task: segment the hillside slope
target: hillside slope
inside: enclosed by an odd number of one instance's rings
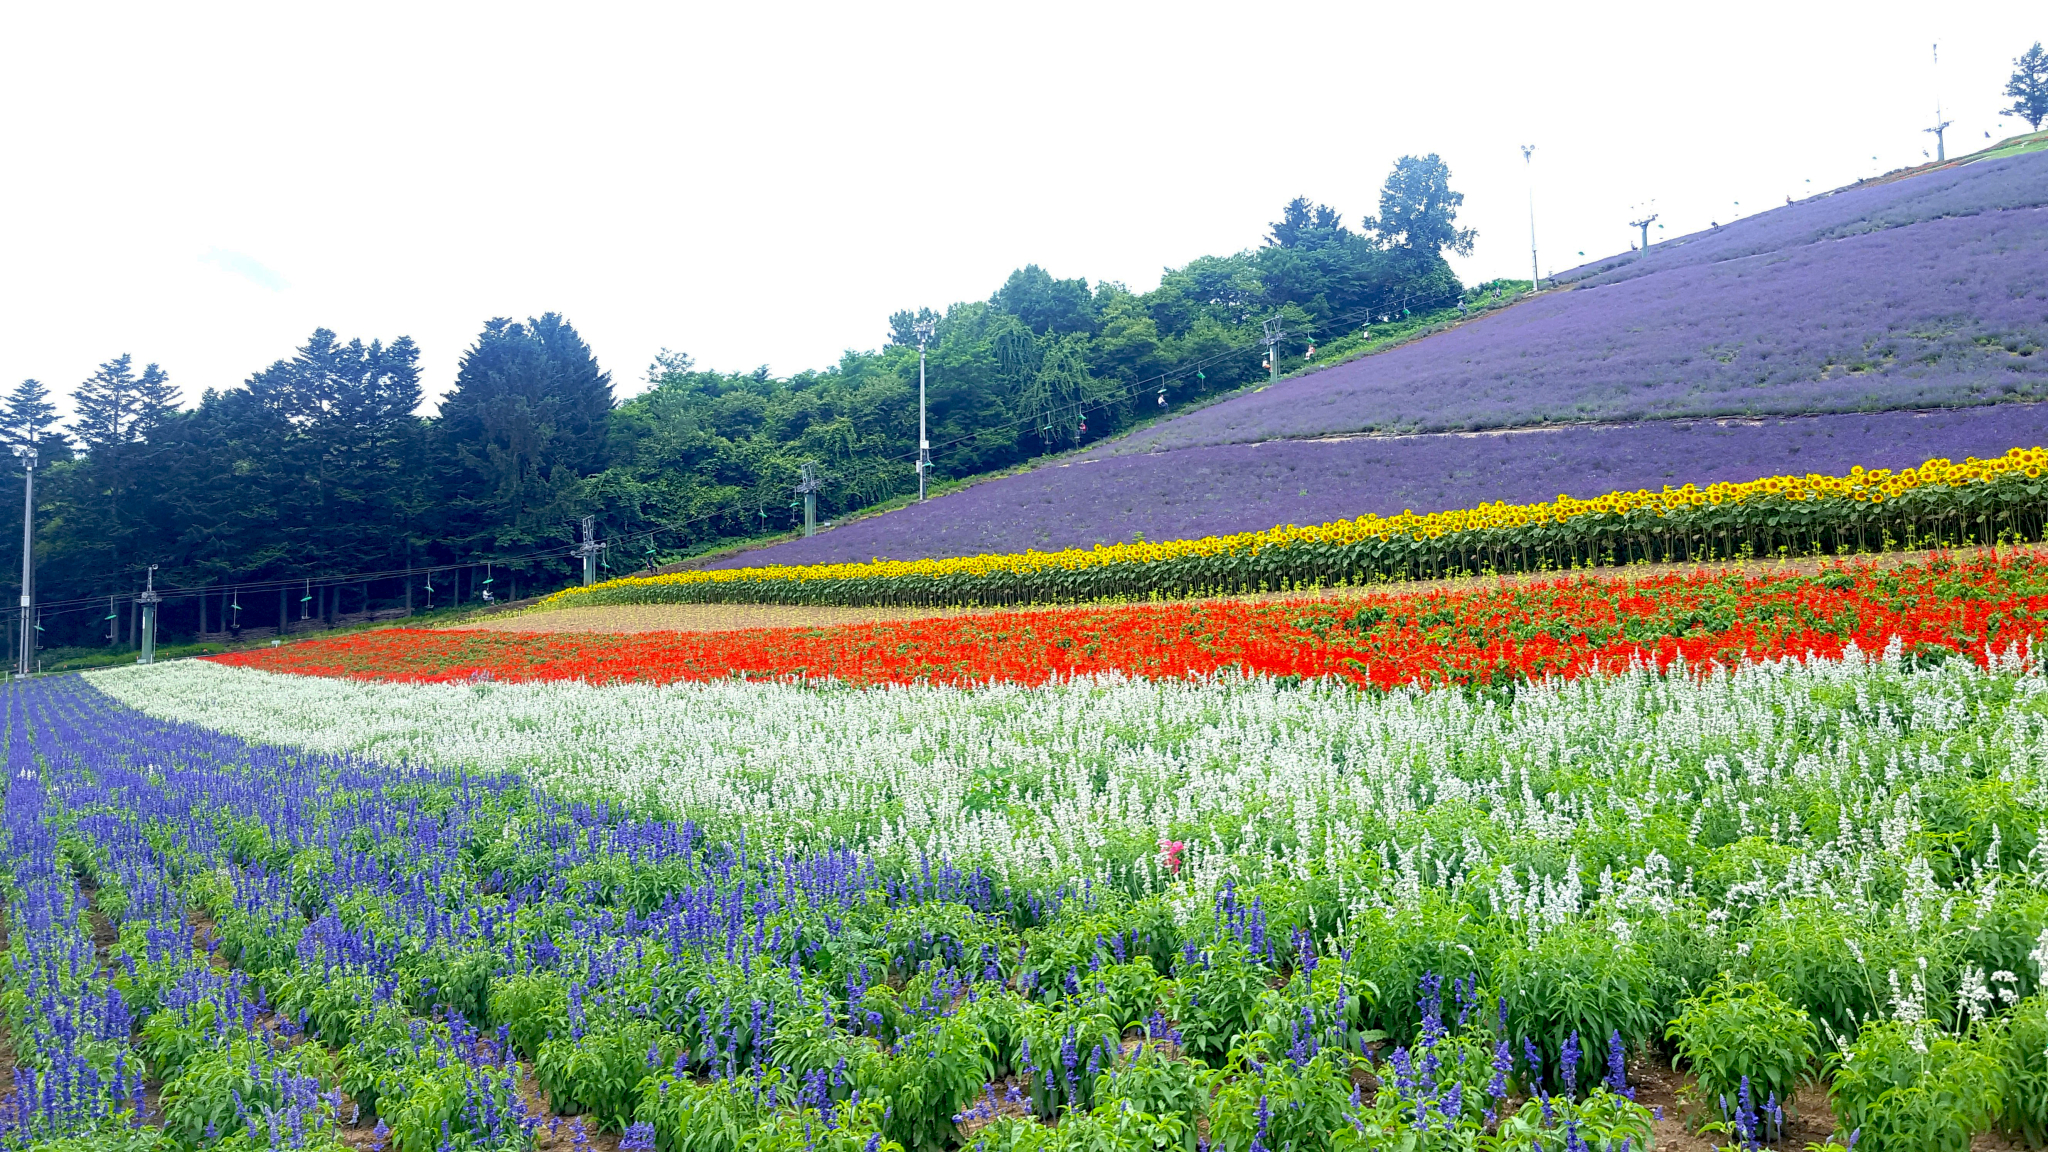
[[[792,542],[723,559],[717,566],[956,555],[1228,532],[1410,509],[1418,511],[1793,472],[1842,472],[1852,465],[1906,467],[1932,456],[1990,455],[2047,438],[2048,382],[2048,151],[1966,165],[1816,198],[1568,273],[1568,287],[1421,341],[1229,399],[1101,445],[1082,456]]]

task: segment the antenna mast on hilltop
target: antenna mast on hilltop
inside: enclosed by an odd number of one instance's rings
[[[1528,196],[1531,243],[1532,273],[1532,292],[1540,287],[1540,276],[1538,269],[1537,249],[1533,207],[1533,169],[1532,156],[1536,146],[1524,144],[1521,148],[1525,161],[1525,169],[1529,175]]]
[[[1937,139],[1936,163],[1945,163],[1945,129],[1953,123],[1942,118],[1938,77],[1938,42],[1932,46],[1936,78],[1936,114],[1934,127],[1923,129],[1924,132],[1934,134]]]

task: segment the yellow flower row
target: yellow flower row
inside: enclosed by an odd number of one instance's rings
[[[1465,532],[1567,522],[1586,516],[1643,513],[1660,516],[1684,509],[1735,504],[1764,496],[1797,501],[1838,499],[1877,504],[1926,485],[1963,486],[2022,476],[2036,479],[2048,470],[2048,448],[2015,448],[1991,461],[1971,458],[1960,464],[1939,458],[1899,472],[1853,468],[1848,476],[1774,476],[1747,482],[1611,493],[1585,501],[1562,494],[1553,502],[1522,505],[1494,502],[1473,508],[1418,515],[1410,511],[1386,518],[1375,514],[1308,527],[1286,525],[1263,531],[1185,540],[1095,546],[1091,548],[909,561],[770,566],[629,577],[555,593],[542,606],[557,606],[609,589],[694,584],[1011,575],[1092,569],[1101,566],[1219,556],[1255,555],[1266,549],[1301,544],[1342,545],[1401,537],[1424,540]]]

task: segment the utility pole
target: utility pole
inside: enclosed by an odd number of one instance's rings
[[[140,652],[137,663],[142,664],[153,664],[156,646],[157,624],[157,609],[163,598],[153,589],[153,575],[158,566],[152,563],[147,570],[147,583],[144,591],[136,597],[136,603],[140,606],[141,614],[139,633]]]
[[[1648,234],[1648,227],[1658,219],[1658,214],[1653,213],[1641,219],[1630,222],[1631,226],[1639,227],[1641,233],[1641,242],[1640,255],[1646,255],[1649,247]]]
[[[597,559],[607,546],[595,539],[595,516],[584,516],[581,521],[582,533],[582,541],[574,550],[574,554],[582,558],[583,566],[583,585],[587,587],[596,583]]]
[[[25,679],[34,669],[35,632],[31,613],[34,593],[33,526],[33,504],[34,472],[37,460],[37,449],[32,438],[28,444],[15,446],[14,450],[24,468],[25,494],[23,532],[22,575],[20,602],[22,621],[18,675]]]
[[[1922,131],[1933,134],[1937,137],[1937,163],[1945,163],[1945,129],[1952,125],[1952,121],[1942,119],[1938,77],[1938,42],[1932,48],[1936,77],[1936,109],[1935,126]]]
[[[803,535],[807,537],[816,535],[816,509],[817,493],[823,485],[815,476],[812,463],[804,463],[802,467],[801,479],[794,491],[802,497],[804,522]]]
[[[926,421],[926,347],[935,330],[935,323],[930,320],[920,320],[912,328],[918,339],[919,361],[919,456],[917,465],[919,502],[926,500],[927,476],[930,465],[930,455]],[[812,534],[807,528],[806,535]],[[807,525],[810,518],[807,514]]]
[[[1532,157],[1535,145],[1521,145],[1521,150],[1525,160],[1525,171],[1528,175],[1528,200],[1531,242],[1532,272],[1532,292],[1540,287],[1540,275],[1538,271],[1537,249],[1533,207],[1533,168]]]
[[[1266,345],[1268,354],[1269,383],[1278,381],[1278,347],[1280,340],[1287,334],[1282,330],[1280,317],[1275,316],[1265,320],[1262,325],[1263,331],[1262,342]]]

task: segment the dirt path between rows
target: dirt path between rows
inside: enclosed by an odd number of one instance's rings
[[[450,630],[483,630],[509,632],[620,634],[647,632],[711,632],[786,627],[801,628],[1045,610],[1049,606],[940,608],[767,605],[759,604],[663,604],[571,607],[508,614],[450,626]],[[1944,552],[1914,551],[1839,558],[1821,557],[1764,561],[1637,564],[1626,567],[1390,583],[1197,599],[1260,602],[1347,599],[1376,595],[1528,584],[1581,575],[1618,582],[1668,575],[1720,574],[1737,571],[1749,574],[1786,573],[1811,574],[1828,565],[1854,561],[1890,567],[1923,562],[1940,553],[1961,559],[1990,549],[1963,549]]]

